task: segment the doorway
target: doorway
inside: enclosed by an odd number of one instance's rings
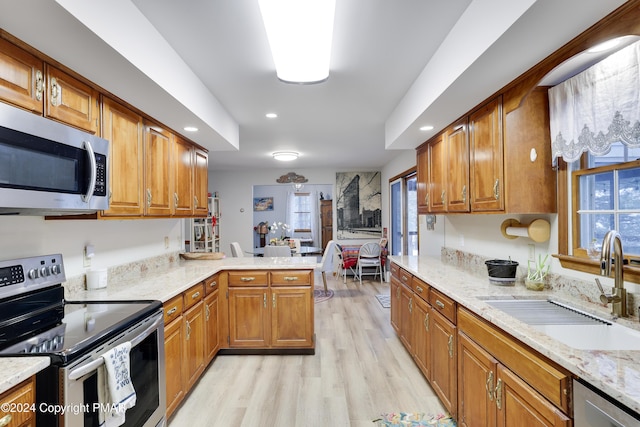
[[[415,170],[411,170],[403,174],[390,180],[390,211],[391,215],[390,228],[390,253],[394,255],[418,255],[418,223],[417,200],[417,175]]]

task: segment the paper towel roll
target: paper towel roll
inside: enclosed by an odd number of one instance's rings
[[[106,288],[108,280],[107,268],[101,269],[95,269],[87,271],[86,277],[87,289],[90,290]]]

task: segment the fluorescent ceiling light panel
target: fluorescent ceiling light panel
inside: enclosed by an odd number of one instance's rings
[[[259,4],[276,69],[277,77],[284,82],[301,83],[317,83],[328,79],[330,62],[335,6],[335,0],[259,0]]]

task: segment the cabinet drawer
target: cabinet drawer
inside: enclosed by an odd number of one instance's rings
[[[0,400],[0,404],[9,404],[7,408],[9,411],[0,410],[0,425],[10,427],[15,427],[20,426],[33,417],[34,413],[30,410],[24,410],[24,408],[28,408],[35,403],[35,385],[32,377],[11,389],[3,394]]]
[[[208,295],[216,290],[219,286],[219,274],[215,274],[204,280],[205,294]]]
[[[435,289],[431,289],[429,295],[429,301],[432,307],[439,312],[455,325],[456,323],[456,306],[455,301],[444,295]]]
[[[391,263],[390,266],[391,275],[396,277],[399,278],[400,276],[400,268],[397,264],[393,263]]]
[[[202,300],[204,296],[204,283],[199,283],[183,293],[184,299],[184,310],[186,310],[193,306]]]
[[[311,281],[311,272],[307,270],[303,271],[299,270],[292,270],[288,271],[279,271],[271,272],[271,285],[284,286],[291,286],[310,285]]]
[[[488,352],[557,407],[563,410],[566,414],[570,414],[571,390],[571,376],[569,372],[558,366],[510,335],[477,316],[464,308],[460,308],[458,314],[458,326],[459,330],[481,346]]]
[[[166,302],[165,302],[163,306],[164,310],[164,324],[167,325],[172,321],[182,315],[183,307],[183,298],[182,294],[180,294]]]
[[[264,271],[249,271],[239,272],[229,271],[228,276],[229,286],[240,286],[244,287],[249,286],[268,286],[268,272]]]
[[[412,287],[411,283],[412,279],[413,276],[405,270],[401,268],[400,267],[399,275],[398,277],[401,282],[406,285],[410,287]]]
[[[412,282],[412,286],[414,293],[427,302],[429,301],[429,292],[430,286],[420,279],[416,277],[413,277]]]

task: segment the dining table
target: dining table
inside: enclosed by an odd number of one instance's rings
[[[303,256],[322,255],[322,248],[318,247],[308,246],[302,246],[298,248],[291,248],[292,256]],[[246,250],[245,252],[252,255],[257,256],[264,256],[264,247],[257,247],[250,250]]]

